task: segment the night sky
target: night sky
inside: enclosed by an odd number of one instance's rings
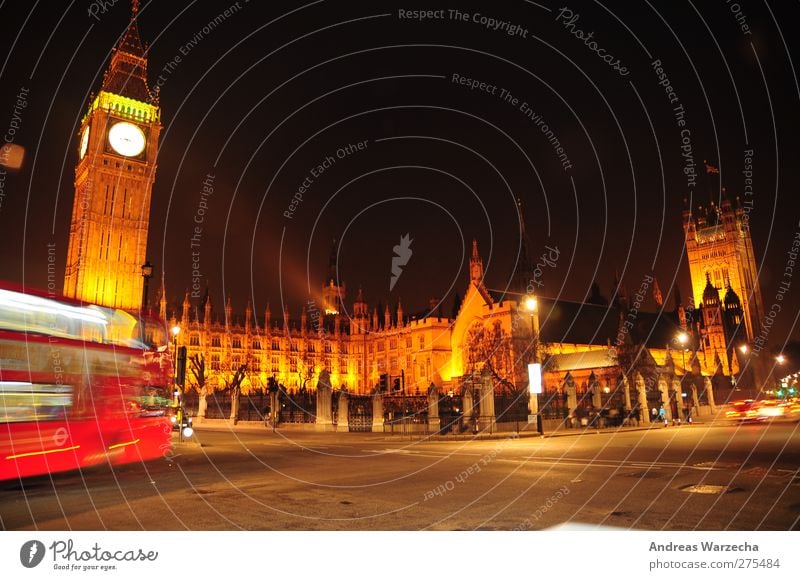
[[[207,281],[217,311],[228,294],[240,313],[249,298],[259,316],[269,301],[275,314],[285,301],[295,313],[308,298],[318,300],[333,239],[338,239],[339,277],[347,283],[349,305],[361,285],[371,306],[402,300],[406,314],[426,309],[431,298],[442,299],[449,313],[455,291],[465,292],[471,239],[478,239],[489,288],[505,288],[520,252],[516,197],[521,198],[534,259],[556,247],[558,257],[543,268],[541,294],[573,300],[585,299],[594,280],[608,298],[617,271],[631,294],[653,270],[666,297],[675,282],[686,299],[691,295],[680,214],[685,202],[706,206],[722,185],[732,197],[743,195],[745,151],[752,150],[752,228],[765,307],[772,305],[800,219],[798,167],[798,42],[792,27],[800,15],[797,2],[662,1],[553,3],[522,0],[478,3],[240,2],[142,2],[138,20],[143,41],[149,44],[150,85],[160,84],[163,128],[151,212],[149,255],[173,305],[192,285],[191,239],[205,179],[213,174],[213,195],[208,197],[199,254],[203,292]],[[24,168],[3,181],[0,216],[3,245],[0,278],[39,287],[47,286],[47,243],[56,245],[58,289],[63,283],[80,120],[107,67],[110,51],[130,21],[130,3],[122,0],[104,7],[88,2],[0,3],[0,134],[15,126],[14,141],[28,149]],[[800,335],[795,326],[800,285],[799,268],[769,340],[777,346]],[[390,293],[393,247],[409,233],[412,254]],[[693,187],[683,169],[693,166],[697,176]],[[704,159],[721,171],[707,175]],[[305,180],[301,202],[290,205]],[[14,113],[21,90],[26,106]],[[208,25],[229,7],[231,14]]]

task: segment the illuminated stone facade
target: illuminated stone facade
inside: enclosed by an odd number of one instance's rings
[[[588,393],[592,382],[606,394],[618,390],[626,360],[621,351],[635,352],[635,367],[648,374],[654,385],[658,377],[692,375],[723,379],[738,372],[740,367],[731,349],[743,327],[741,303],[730,287],[722,299],[708,276],[703,294],[703,302],[697,310],[678,303],[672,312],[662,307],[649,311],[631,307],[624,295],[613,304],[590,304],[538,297],[535,313],[526,308],[523,294],[490,292],[484,285],[483,266],[477,243],[473,241],[468,288],[453,318],[438,316],[434,310],[413,316],[405,316],[401,305],[379,311],[368,307],[361,290],[349,308],[344,305],[344,284],[337,280],[334,254],[322,290],[324,305],[309,301],[296,319],[287,310],[274,317],[268,306],[262,317],[257,317],[248,303],[243,320],[235,318],[230,299],[218,321],[207,298],[193,313],[187,293],[180,315],[173,315],[169,324],[182,327],[176,343],[187,347],[189,357],[203,354],[211,388],[224,390],[228,380],[242,364],[248,365],[243,391],[263,389],[271,376],[290,389],[315,389],[317,377],[324,368],[330,373],[332,386],[357,393],[370,393],[387,373],[390,392],[396,378],[405,383],[406,394],[424,393],[432,382],[443,392],[461,392],[464,377],[481,371],[488,359],[493,369],[497,392],[524,392],[527,385],[527,364],[533,361],[532,329],[539,325],[538,359],[552,358],[544,377],[545,390],[562,393],[565,379],[575,380],[578,396]],[[654,303],[661,305],[660,291],[653,286]],[[682,331],[690,338],[683,346],[677,343]],[[162,311],[166,318],[166,304],[162,297]]]
[[[141,268],[145,262],[152,187],[155,178],[158,141],[161,128],[158,95],[150,91],[146,79],[147,61],[135,20],[138,5],[135,1],[130,25],[115,49],[100,92],[93,97],[78,134],[78,161],[75,171],[75,190],[64,284],[64,295],[92,303],[129,310],[138,310],[141,304],[143,279]]]
[[[751,342],[759,333],[764,310],[758,276],[758,271],[749,227],[748,214],[737,199],[736,208],[728,199],[724,199],[719,207],[712,204],[709,208],[700,207],[696,212],[684,211],[683,216],[686,246],[694,300],[702,300],[709,284],[724,294],[729,287],[740,300],[747,342]]]

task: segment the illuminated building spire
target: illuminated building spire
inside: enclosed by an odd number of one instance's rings
[[[139,7],[138,1],[134,0],[132,5],[130,22],[113,51],[113,55],[108,69],[105,74],[102,90],[111,93],[148,103],[152,102],[153,96],[147,84],[147,64],[146,51],[141,40],[136,19]]]

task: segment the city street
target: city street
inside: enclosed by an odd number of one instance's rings
[[[725,425],[696,425],[562,436],[429,441],[360,433],[327,434],[310,431],[198,430],[192,442],[176,443],[173,457],[111,469],[103,468],[0,484],[0,527],[5,530],[482,530],[543,529],[566,523],[597,525],[626,529],[687,530],[797,530],[800,510],[800,431],[796,423]]]

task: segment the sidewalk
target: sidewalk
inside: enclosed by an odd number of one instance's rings
[[[458,434],[442,434],[370,432],[318,431],[313,423],[283,425],[274,430],[260,421],[239,421],[234,425],[231,421],[223,419],[206,419],[194,425],[196,431],[211,431],[263,433],[265,435],[284,437],[300,436],[333,439],[338,438],[352,440],[359,436],[363,439],[392,441],[413,440],[445,441],[490,440],[517,438],[549,438],[622,433],[660,429],[690,428],[695,425],[709,426],[717,423],[729,424],[710,416],[690,424],[686,423],[664,427],[663,423],[654,423],[631,426],[597,428],[593,427],[584,427],[568,428],[563,426],[548,430],[542,435],[533,430],[484,432],[478,433],[466,432]]]

